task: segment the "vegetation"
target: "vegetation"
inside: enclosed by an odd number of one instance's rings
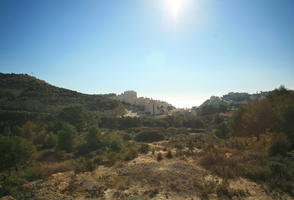
[[[161,134],[161,133],[154,131],[142,131],[142,132],[137,135],[136,135],[134,139],[139,142],[152,142],[164,140],[164,135]]]
[[[1,163],[0,167],[0,171],[9,171],[9,174],[11,174],[11,170],[14,169],[17,171],[21,166],[25,166],[32,158],[34,154],[35,150],[34,146],[28,141],[20,137],[16,136],[0,136],[0,163]]]
[[[94,170],[98,165],[122,167],[123,162],[132,160],[140,154],[147,154],[151,149],[154,160],[160,161],[167,158],[164,162],[155,162],[161,164],[177,158],[184,160],[188,157],[198,160],[203,167],[224,180],[222,183],[211,182],[208,186],[201,182],[197,181],[193,183],[199,190],[203,198],[207,198],[208,194],[215,192],[220,196],[231,196],[227,180],[242,177],[248,178],[259,183],[266,184],[271,190],[285,192],[293,196],[294,186],[294,91],[288,90],[283,87],[268,93],[264,99],[249,102],[233,112],[226,104],[216,105],[206,105],[198,109],[198,117],[188,114],[182,114],[148,117],[123,117],[124,111],[123,104],[104,95],[86,95],[53,86],[27,75],[14,75],[0,74],[0,184],[1,188],[0,197],[8,194],[18,197],[21,192],[21,186],[30,181],[46,178],[54,173],[72,170],[77,173]],[[162,149],[158,149],[153,143],[165,145]],[[223,113],[231,112],[232,117],[223,117]],[[172,189],[179,190],[178,185],[173,183]]]
[[[218,126],[215,134],[219,137],[225,140],[224,147],[205,149],[202,159],[201,164],[208,169],[220,176],[227,178],[233,178],[241,176],[253,179],[255,181],[268,184],[272,189],[287,192],[294,197],[294,166],[293,155],[294,145],[293,137],[294,130],[293,126],[294,122],[294,92],[281,87],[269,93],[266,99],[246,104],[236,112],[231,120]]]

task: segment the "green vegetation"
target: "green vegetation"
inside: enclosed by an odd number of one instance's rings
[[[242,106],[234,112],[225,104],[215,105],[206,105],[196,109],[199,115],[194,116],[190,113],[149,117],[123,117],[124,111],[124,105],[106,95],[85,95],[77,92],[55,87],[27,75],[14,75],[0,74],[0,184],[1,188],[0,196],[10,194],[17,198],[21,193],[21,186],[25,183],[39,179],[43,179],[57,172],[63,172],[71,170],[77,172],[93,171],[98,165],[119,167],[123,162],[132,160],[140,154],[147,154],[150,150],[155,160],[160,161],[166,158],[161,164],[178,157],[185,161],[189,155],[191,159],[197,159],[201,165],[212,173],[225,179],[222,184],[213,183],[211,187],[201,193],[205,197],[216,190],[218,195],[229,196],[227,180],[242,177],[248,178],[260,183],[268,185],[271,190],[286,192],[294,197],[294,163],[293,159],[294,143],[294,92],[281,87],[267,94],[266,98],[244,104],[242,99]],[[154,142],[164,145],[164,153],[153,144],[145,144]],[[196,182],[197,188],[207,187]]]
[[[134,139],[139,142],[152,142],[164,140],[165,136],[160,133],[153,130],[154,131],[143,131],[137,135],[136,135]]]
[[[268,184],[272,189],[286,192],[294,197],[294,163],[293,158],[294,142],[293,138],[294,128],[294,92],[281,87],[269,93],[265,99],[250,103],[243,106],[236,112],[231,120],[218,126],[215,133],[220,138],[225,139],[223,147],[205,149],[201,162],[203,166],[216,174],[225,178],[233,178],[241,176],[253,179],[255,181]]]
[[[9,174],[11,174],[11,170],[14,169],[17,171],[19,167],[26,165],[32,158],[34,154],[35,150],[34,146],[28,141],[20,137],[16,136],[0,136],[0,163],[1,163],[0,167],[0,171],[9,171]]]
[[[60,119],[70,122],[76,122],[78,123],[73,125],[79,128],[84,128],[85,118],[91,116],[92,119],[98,120],[103,117],[114,117],[123,115],[124,113],[123,105],[119,102],[108,97],[108,95],[88,95],[50,85],[45,82],[28,75],[18,74],[4,74],[0,73],[0,130],[3,130],[4,127],[8,125],[22,124],[29,120],[42,121],[54,118],[59,115]],[[73,116],[77,115],[76,118]]]

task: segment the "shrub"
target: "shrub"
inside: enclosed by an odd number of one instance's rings
[[[267,165],[271,171],[270,175],[266,177],[266,181],[270,186],[272,189],[281,190],[293,196],[294,196],[294,161],[278,156],[280,157],[274,157],[270,158],[267,164]]]
[[[8,175],[10,176],[2,177],[1,176],[0,183],[0,198],[1,196],[10,195],[14,197],[17,197],[21,195],[20,186],[26,182],[24,179],[18,176],[14,175]]]
[[[68,151],[66,152],[71,152],[73,150],[74,146],[74,140],[77,134],[75,127],[68,123],[63,123],[62,125],[62,129],[58,131],[58,149]]]
[[[125,154],[124,158],[122,158],[126,161],[128,161],[132,160],[138,156],[138,153],[136,149],[132,148],[128,150]]]
[[[290,150],[291,146],[289,140],[286,135],[280,134],[275,137],[274,136],[274,140],[272,146],[271,146],[269,151],[270,155],[274,156],[275,155],[284,155]]]
[[[161,161],[163,158],[163,157],[161,152],[160,151],[157,155],[157,161]]]
[[[161,134],[156,131],[144,131],[135,136],[135,141],[142,142],[152,142],[164,140],[165,137]]]
[[[240,169],[241,169],[239,163],[240,163],[239,158],[238,156],[233,156],[229,158],[225,157],[225,152],[217,150],[213,150],[205,154],[201,159],[200,163],[201,165],[215,174],[220,176],[224,178],[233,178],[239,175]]]
[[[25,165],[32,159],[35,152],[35,147],[33,144],[26,140],[20,137],[16,136],[1,136],[0,139],[0,171],[10,170],[13,168],[17,169]]]
[[[47,164],[49,163],[42,163],[36,162],[34,163],[30,166],[20,171],[19,172],[19,176],[29,181],[35,181],[33,180],[43,179],[48,177],[53,174],[67,171],[74,170],[74,166],[70,160],[67,161],[54,163]]]
[[[148,153],[150,149],[148,144],[140,144],[138,151],[141,153],[146,154]]]
[[[170,159],[173,158],[172,152],[173,151],[169,150],[166,155],[166,158]]]
[[[75,172],[83,172],[92,171],[94,170],[96,166],[92,160],[90,159],[86,159],[82,158],[84,159],[77,159],[72,161],[72,163],[74,167]]]
[[[220,138],[223,139],[228,139],[230,136],[230,130],[227,124],[225,123],[221,123],[217,128],[215,132],[215,135]]]

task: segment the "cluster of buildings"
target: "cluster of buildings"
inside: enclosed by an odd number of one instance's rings
[[[173,111],[174,107],[166,102],[152,99],[148,98],[141,97],[137,97],[137,93],[135,91],[129,90],[130,91],[126,91],[121,94],[116,96],[115,98],[123,102],[131,105],[136,107],[136,112],[137,112],[140,114],[159,115],[162,114],[168,114],[172,109]]]

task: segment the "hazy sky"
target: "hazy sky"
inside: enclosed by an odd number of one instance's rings
[[[54,85],[87,93],[120,93],[128,89],[136,90],[139,96],[146,96],[167,101],[177,106],[186,107],[199,104],[212,95],[222,95],[231,91],[244,91],[252,93],[262,90],[271,90],[282,84],[289,88],[294,89],[294,0],[288,0],[17,0],[0,0],[0,72],[26,73],[31,74]]]

